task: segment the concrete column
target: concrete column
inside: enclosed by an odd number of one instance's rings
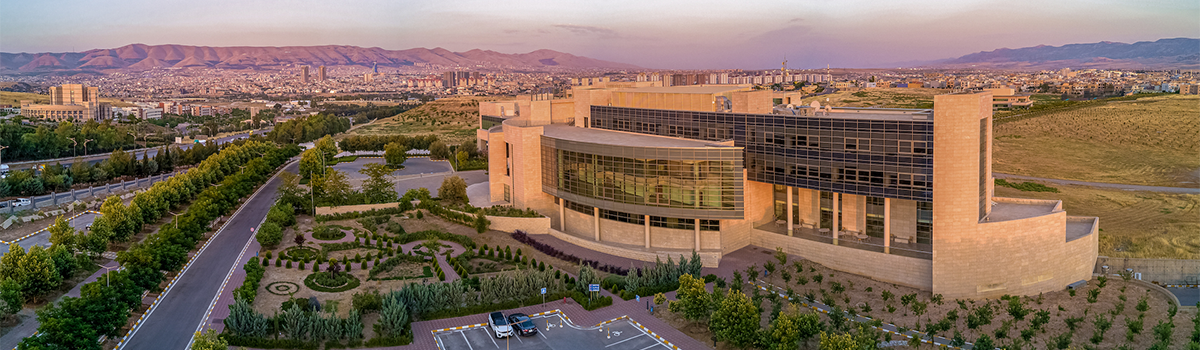
[[[884,241],[885,253],[890,253],[890,243],[891,239],[890,224],[890,209],[891,203],[890,198],[884,198],[884,212],[883,216],[884,226]]]
[[[53,205],[57,205],[58,203],[57,199],[57,195],[56,193],[52,191],[51,196],[50,194],[52,206]]]
[[[787,226],[787,232],[788,236],[793,236],[793,229],[794,225],[793,210],[794,203],[793,202],[793,187],[787,185],[787,203],[786,214],[787,218],[786,222]]]
[[[599,208],[594,206],[594,213],[593,217],[594,227],[594,241],[600,241],[600,235],[599,212]]]
[[[694,250],[698,253],[701,249],[701,244],[700,223],[700,219],[694,219]]]
[[[644,215],[644,245],[647,250],[651,247],[650,228],[650,215]]]
[[[840,209],[840,204],[839,202],[840,194],[835,192],[832,194],[831,213],[831,218],[832,222],[831,229],[831,233],[834,244],[837,244],[838,240],[839,227],[840,225],[839,219]]]
[[[559,203],[560,225],[560,230],[565,233],[566,232],[565,223],[565,199],[559,198]]]

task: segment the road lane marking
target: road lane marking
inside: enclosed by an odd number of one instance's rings
[[[498,350],[499,348],[498,344],[495,340],[494,337],[488,329],[489,328],[479,328],[484,331],[487,338],[491,340],[496,347]]]
[[[473,350],[473,346],[470,343],[469,339],[466,337],[465,332],[459,332],[463,337],[469,348],[469,350]]]
[[[624,340],[619,341],[605,346],[607,349],[607,347],[611,347],[630,340],[637,338],[645,334],[646,333],[642,333],[628,338]]]

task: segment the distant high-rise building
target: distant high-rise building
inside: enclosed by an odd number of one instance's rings
[[[81,84],[63,84],[62,86],[49,88],[50,105],[36,105],[29,101],[21,101],[22,115],[34,118],[47,118],[57,120],[99,120],[110,119],[112,115],[112,109],[110,103],[99,102],[99,87],[88,87]]]
[[[302,80],[305,84],[309,82],[309,67],[307,66],[303,66],[301,67],[302,73]]]
[[[318,80],[322,80],[320,81],[326,80],[326,67],[322,65],[318,67]]]

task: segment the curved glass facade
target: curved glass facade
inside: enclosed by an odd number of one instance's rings
[[[743,215],[742,149],[738,147],[669,148],[641,147],[601,144],[556,139],[542,136],[543,190],[552,195],[572,201],[609,210],[668,217],[715,219],[741,219]]]

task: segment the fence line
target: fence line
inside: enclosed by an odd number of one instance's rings
[[[172,173],[158,175],[110,184],[101,185],[58,193],[52,192],[51,194],[31,197],[32,206],[13,207],[14,201],[4,208],[0,208],[0,213],[9,214],[25,210],[35,210],[48,207],[55,207],[59,205],[71,203],[79,200],[97,197],[101,195],[110,195],[119,191],[125,191],[131,189],[147,188],[157,182],[163,181],[187,170],[177,170]]]

